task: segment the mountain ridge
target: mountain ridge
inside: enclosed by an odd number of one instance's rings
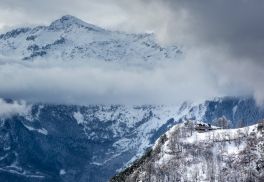
[[[93,60],[116,61],[120,61],[124,62],[128,60],[137,61],[148,61],[150,62],[164,60],[177,60],[182,53],[182,52],[178,47],[173,45],[169,46],[160,46],[154,35],[145,33],[141,34],[126,33],[117,31],[110,31],[85,22],[71,15],[66,15],[54,21],[48,26],[38,26],[34,28],[19,28],[0,35],[0,56],[24,60],[47,59],[76,60]]]
[[[264,150],[263,146],[264,138],[264,120],[257,124],[237,129],[224,129],[213,127],[205,123],[187,120],[180,124],[177,124],[157,140],[154,146],[132,165],[111,179],[110,182],[119,182],[142,181],[142,182],[151,181],[155,182],[160,181],[168,182],[173,181],[194,181],[201,182],[218,181],[222,182],[227,181],[233,182],[238,181],[252,181],[261,182],[264,178],[264,158],[263,154]]]

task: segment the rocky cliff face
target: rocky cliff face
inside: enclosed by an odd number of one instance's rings
[[[11,101],[2,101],[0,109],[1,129],[0,166],[0,178],[8,180],[45,181],[105,181],[118,170],[141,155],[160,135],[170,125],[174,122],[173,116],[176,116],[178,107],[152,106],[123,106],[119,105],[105,106],[99,105],[87,106],[47,105],[43,104],[27,105]]]
[[[258,181],[260,182],[264,180],[264,122],[247,127],[235,129],[221,129],[204,123],[189,121],[185,121],[184,123],[175,125],[171,130],[158,139],[154,147],[145,154],[142,158],[138,160],[131,166],[110,180],[111,182],[136,181],[149,181],[153,182],[160,181],[166,182],[175,181],[218,181],[223,182],[228,181],[232,182],[239,181]]]

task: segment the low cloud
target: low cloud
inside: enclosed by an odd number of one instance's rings
[[[234,64],[221,64],[221,58],[215,59],[213,64],[211,61],[212,56],[204,57],[205,53],[193,51],[187,54],[180,59],[173,62],[160,63],[156,63],[151,66],[147,63],[131,65],[105,62],[98,60],[92,60],[85,62],[76,61],[70,62],[56,61],[52,60],[28,62],[14,61],[2,61],[0,68],[0,97],[8,98],[21,99],[33,102],[63,103],[70,104],[173,104],[177,104],[184,101],[199,101],[217,96],[237,96],[254,95],[259,98],[263,99],[258,91],[262,85],[261,81],[250,84],[249,80],[256,76],[250,73],[262,74],[261,70],[257,70],[254,66],[245,62],[243,66],[240,65],[240,69],[233,69],[238,65]]]
[[[2,99],[0,99],[0,118],[8,118],[14,115],[27,115],[29,112],[31,108],[31,106],[26,104],[26,102],[24,101],[12,101],[8,102]]]

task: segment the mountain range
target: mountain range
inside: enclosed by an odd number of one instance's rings
[[[155,143],[155,141],[177,123],[181,123],[187,119],[204,121],[208,123],[217,124],[222,124],[216,121],[220,118],[224,118],[228,123],[228,127],[243,126],[255,123],[264,117],[264,109],[258,106],[252,98],[219,98],[214,100],[198,104],[184,103],[178,106],[132,106],[112,105],[108,106],[102,105],[81,106],[73,105],[33,104],[27,104],[9,100],[2,101],[1,107],[5,108],[20,105],[20,109],[5,115],[0,115],[1,121],[0,134],[1,138],[0,153],[0,178],[9,181],[106,181],[112,176],[129,165],[145,153],[145,151]],[[244,118],[246,122],[241,122]]]

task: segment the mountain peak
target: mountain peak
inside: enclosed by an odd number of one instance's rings
[[[76,17],[71,15],[65,15],[60,18],[52,22],[49,27],[51,29],[64,29],[69,27],[76,26],[96,31],[103,30],[103,29],[94,25],[87,23]]]
[[[163,46],[159,45],[154,36],[149,34],[135,34],[108,30],[85,22],[80,19],[70,15],[65,15],[54,21],[49,26],[39,26],[34,28],[20,29],[15,30],[0,36],[0,56],[8,56],[25,60],[32,60],[40,58],[71,60],[93,60],[120,61],[129,62],[133,60],[144,61],[154,61],[152,62],[178,59],[181,52],[176,46]]]
[[[59,19],[65,19],[66,20],[71,19],[76,20],[80,20],[80,19],[72,15],[67,14],[69,15],[64,15]]]

